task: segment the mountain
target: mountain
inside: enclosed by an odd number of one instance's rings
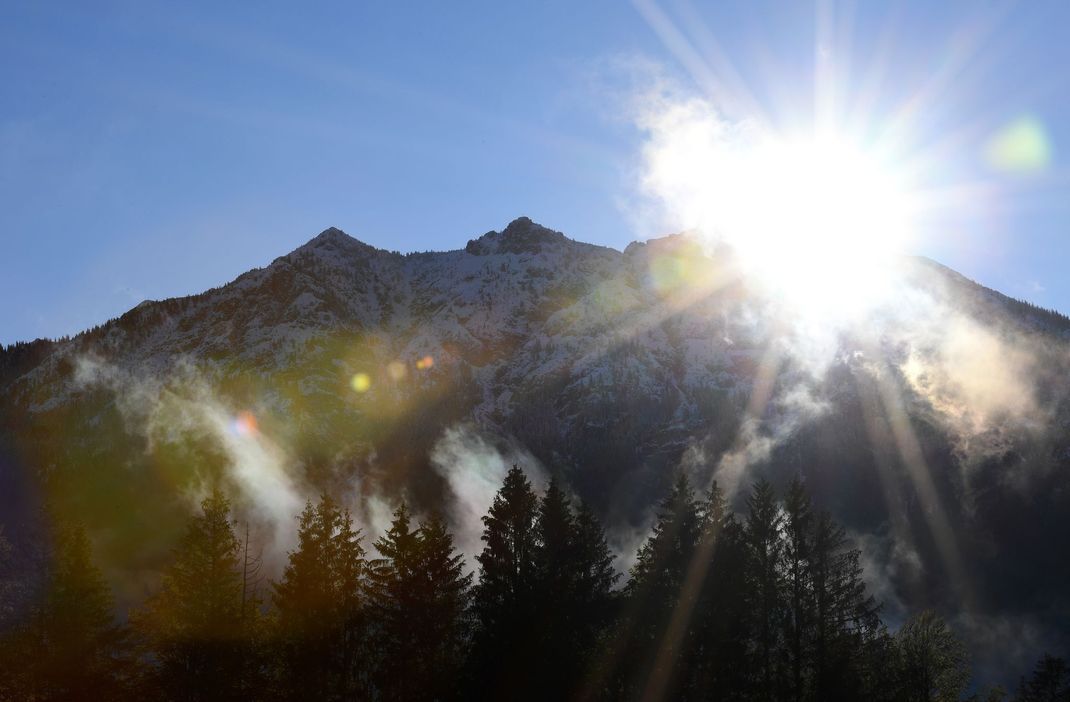
[[[4,511],[14,523],[42,500],[89,523],[114,575],[136,597],[140,575],[164,557],[191,499],[213,475],[227,476],[251,520],[292,523],[293,508],[320,489],[343,486],[357,504],[404,495],[422,510],[462,499],[443,464],[467,450],[476,455],[463,469],[477,472],[487,450],[558,472],[603,515],[623,545],[642,528],[676,470],[687,470],[700,484],[714,477],[731,488],[740,508],[750,481],[761,474],[780,482],[801,472],[817,502],[846,524],[865,552],[868,578],[892,622],[907,612],[933,606],[949,614],[983,661],[1022,671],[1041,648],[1067,647],[1070,628],[1070,493],[1066,479],[1070,319],[985,289],[935,262],[912,257],[897,261],[895,298],[846,323],[816,323],[751,279],[732,251],[683,234],[631,244],[623,252],[576,241],[523,217],[454,251],[402,254],[375,249],[332,227],[264,268],[196,296],[144,302],[118,318],[70,339],[19,344],[0,351],[0,486]]]

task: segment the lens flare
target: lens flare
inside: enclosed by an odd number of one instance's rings
[[[417,369],[422,370],[427,370],[433,367],[434,361],[433,356],[427,355],[417,361],[416,364]]]
[[[352,376],[351,381],[351,386],[353,390],[359,393],[363,393],[369,390],[371,386],[371,378],[367,373],[359,372]]]
[[[403,381],[407,374],[407,368],[405,364],[400,361],[395,360],[388,364],[387,371],[391,379],[397,382]]]
[[[986,146],[985,155],[986,160],[991,167],[997,170],[1015,174],[1026,174],[1035,173],[1045,170],[1051,161],[1051,148],[1045,129],[1037,120],[1029,117],[1021,117],[1000,130],[991,138]]]
[[[258,424],[255,415],[248,411],[243,411],[238,413],[232,421],[231,426],[231,430],[234,435],[245,437],[255,435],[258,431]]]

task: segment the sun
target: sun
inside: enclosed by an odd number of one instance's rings
[[[878,144],[854,138],[848,129],[825,129],[817,133],[789,134],[726,123],[708,111],[690,104],[665,115],[654,128],[645,156],[645,184],[680,222],[734,251],[748,278],[794,314],[833,324],[859,317],[891,293],[893,268],[916,239],[918,202],[905,160]]]
[[[721,232],[741,256],[743,262],[763,285],[773,291],[797,313],[831,321],[858,316],[888,294],[894,267],[915,233],[911,190],[903,171],[896,169],[895,163],[859,143],[834,133],[804,139],[772,137],[760,144],[737,165],[737,178],[726,200]]]

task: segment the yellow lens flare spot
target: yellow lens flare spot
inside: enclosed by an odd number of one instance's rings
[[[1045,170],[1052,160],[1051,147],[1043,125],[1034,118],[1023,116],[1006,125],[992,136],[986,145],[984,155],[989,166],[1000,171],[1016,174],[1030,174]]]
[[[422,370],[427,370],[433,367],[434,363],[433,356],[427,355],[417,361],[416,365],[417,369]]]
[[[676,255],[662,255],[653,259],[650,268],[651,279],[654,286],[659,292],[668,292],[694,283],[693,263],[689,259]]]
[[[388,364],[387,369],[388,374],[393,381],[398,382],[403,381],[407,374],[407,368],[403,362],[395,360]]]
[[[254,436],[258,431],[258,423],[254,414],[249,411],[242,411],[237,414],[233,420],[231,425],[231,429],[234,434],[238,436]]]
[[[351,383],[350,383],[353,390],[359,393],[363,393],[369,390],[371,386],[371,378],[367,373],[359,372],[352,376]]]

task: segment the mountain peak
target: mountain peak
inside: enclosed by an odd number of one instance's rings
[[[377,251],[377,249],[347,234],[341,229],[334,227],[329,227],[290,254],[301,254],[309,252],[331,253],[336,252],[368,254]]]
[[[569,241],[562,233],[548,228],[534,222],[524,215],[513,220],[500,232],[492,231],[475,240],[470,240],[464,248],[469,254],[484,255],[510,253],[538,253],[546,246],[558,245]]]
[[[329,242],[351,242],[356,240],[337,227],[329,227],[308,242],[310,244]]]

